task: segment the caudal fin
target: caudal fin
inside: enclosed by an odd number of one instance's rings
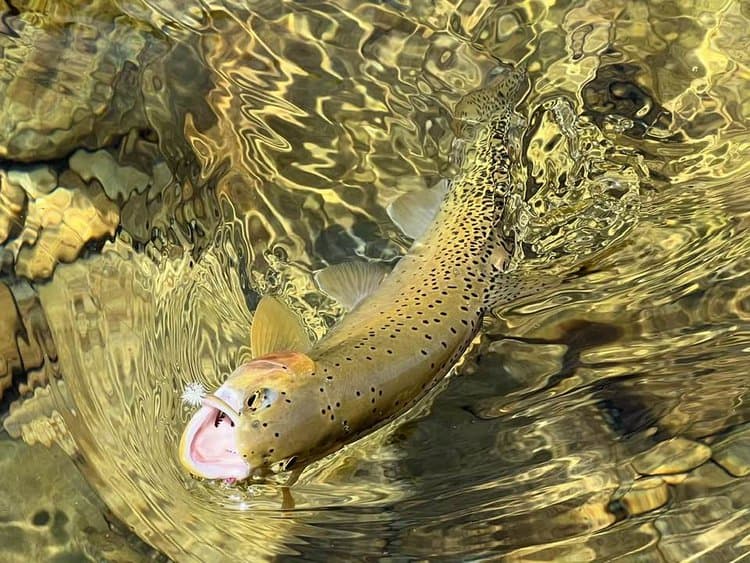
[[[455,107],[453,127],[455,135],[460,138],[466,138],[475,125],[483,123],[499,113],[510,113],[527,92],[529,84],[525,70],[521,68],[497,67],[488,76],[486,86],[473,91],[462,98]]]

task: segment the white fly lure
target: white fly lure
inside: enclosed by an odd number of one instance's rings
[[[182,393],[181,398],[184,404],[193,407],[199,406],[201,405],[206,394],[206,390],[203,384],[199,382],[190,382],[185,387]]]

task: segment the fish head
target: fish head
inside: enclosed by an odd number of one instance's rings
[[[314,370],[314,362],[303,353],[278,353],[264,356],[239,366],[213,394],[203,397],[201,408],[192,416],[181,437],[179,453],[181,463],[191,474],[208,479],[244,480],[252,475],[261,475],[269,472],[272,464],[294,456],[296,444],[295,434],[282,438],[280,432],[283,426],[285,435],[290,420],[304,416],[306,409],[293,405],[291,397]],[[279,469],[287,469],[291,464],[288,459]]]

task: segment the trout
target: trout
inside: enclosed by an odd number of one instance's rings
[[[482,316],[491,304],[513,297],[515,289],[502,275],[502,267],[509,254],[498,231],[505,200],[510,188],[510,131],[522,119],[515,109],[529,86],[523,71],[504,69],[491,75],[486,86],[463,97],[454,110],[454,130],[465,146],[458,174],[445,189],[428,189],[407,193],[388,208],[392,219],[416,240],[390,273],[374,263],[356,262],[334,265],[316,274],[318,286],[349,309],[321,340],[311,345],[298,320],[275,297],[263,297],[255,313],[251,330],[253,360],[238,367],[214,393],[200,397],[201,408],[192,416],[181,437],[178,454],[185,469],[195,476],[212,479],[239,480],[302,467],[367,434],[410,408],[451,369],[479,331]]]

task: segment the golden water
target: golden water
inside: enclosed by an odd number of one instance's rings
[[[629,516],[619,500],[637,478],[633,457],[674,435],[709,444],[750,421],[747,390],[750,241],[748,228],[750,5],[745,2],[526,1],[498,7],[495,2],[277,2],[143,0],[79,9],[40,1],[26,23],[45,29],[76,20],[96,29],[128,25],[158,47],[139,71],[145,113],[175,180],[161,191],[120,205],[122,230],[98,253],[57,268],[51,281],[36,285],[55,341],[66,391],[52,391],[80,454],[76,461],[85,477],[112,512],[141,538],[174,560],[262,559],[281,554],[315,560],[388,557],[607,560],[681,561],[694,556],[734,561],[750,553],[750,480],[731,476],[710,460],[669,486],[666,505]],[[196,481],[180,470],[175,445],[191,411],[178,400],[185,383],[198,380],[212,388],[249,355],[248,337],[253,308],[262,293],[281,294],[319,336],[341,311],[315,291],[310,274],[317,268],[358,256],[388,261],[405,252],[409,243],[389,220],[384,207],[398,195],[451,176],[459,153],[450,130],[451,107],[477,86],[498,61],[526,67],[533,87],[522,107],[529,123],[515,175],[517,187],[508,208],[506,235],[516,238],[515,275],[557,280],[541,293],[498,310],[453,375],[409,415],[309,468],[291,490],[296,508],[281,511],[285,491],[275,483],[225,485]]]

